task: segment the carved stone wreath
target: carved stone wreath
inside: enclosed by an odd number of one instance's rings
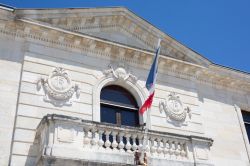
[[[159,104],[159,108],[161,113],[164,109],[164,111],[166,115],[166,117],[172,120],[179,122],[184,122],[186,120],[187,114],[191,119],[191,112],[189,108],[189,107],[184,108],[183,104],[180,99],[175,93],[171,92],[167,99],[164,101],[160,101]]]
[[[40,90],[42,86],[45,93],[44,100],[58,106],[67,105],[71,105],[72,103],[70,100],[75,92],[76,92],[76,96],[79,97],[80,95],[80,89],[78,85],[75,85],[73,86],[70,78],[69,77],[67,72],[62,68],[59,67],[52,71],[52,72],[47,79],[43,78],[39,79],[37,83],[37,87],[39,91]]]
[[[114,77],[115,79],[125,81],[129,80],[134,83],[138,82],[137,81],[137,77],[126,71],[125,67],[121,66],[118,66],[115,70],[112,65],[109,65],[109,69],[103,71],[103,72],[106,76],[110,76],[109,75]]]

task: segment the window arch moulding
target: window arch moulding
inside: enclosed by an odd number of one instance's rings
[[[100,122],[100,94],[103,87],[110,85],[117,85],[122,87],[128,90],[135,98],[139,107],[143,104],[147,96],[148,92],[144,91],[142,87],[139,85],[137,81],[138,81],[137,77],[132,74],[125,69],[125,67],[118,66],[114,69],[113,65],[109,65],[109,69],[104,70],[102,75],[93,88],[93,95],[92,102],[93,100],[92,115],[92,120],[98,122]],[[142,115],[144,116],[139,115],[139,122],[141,125],[146,122],[146,114]],[[150,124],[150,120],[149,118],[149,122]]]

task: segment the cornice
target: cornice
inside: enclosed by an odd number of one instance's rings
[[[122,7],[119,8],[101,8],[65,9],[61,9],[25,10],[16,10],[16,14],[18,18],[27,18],[48,23],[54,26],[72,30],[74,27],[83,28],[93,27],[99,26],[99,28],[109,25],[115,25],[130,34],[134,37],[138,39],[147,45],[150,46],[149,50],[156,47],[155,42],[156,44],[159,38],[163,39],[161,43],[162,46],[161,53],[165,55],[175,57],[173,58],[179,59],[206,66],[211,63],[206,59],[200,55],[181,44],[168,35],[161,31],[151,24],[142,18],[139,17],[127,9]]]
[[[82,34],[72,32],[59,28],[55,28],[45,25],[41,25],[35,22],[28,20],[17,20],[15,21],[1,22],[0,32],[1,34],[23,39],[30,42],[35,42],[42,43],[49,47],[57,47],[65,49],[68,51],[86,53],[84,52],[91,54],[91,57],[95,55],[103,58],[108,57],[112,57],[116,59],[124,60],[135,65],[141,64],[141,67],[147,68],[151,64],[154,52],[147,51],[123,45]],[[250,86],[249,75],[241,73],[229,71],[225,69],[221,69],[215,66],[211,65],[208,68],[173,58],[160,55],[159,64],[159,69],[160,73],[167,73],[176,77],[200,82],[200,83],[214,86],[231,91],[235,91],[239,93],[250,93]]]
[[[155,32],[153,27],[149,28],[148,29],[142,26],[144,24],[139,24],[140,20],[136,20],[129,17],[126,14],[122,13],[122,15],[101,16],[90,17],[88,18],[84,17],[80,19],[78,18],[72,18],[65,20],[64,19],[65,23],[57,19],[55,21],[51,20],[52,24],[56,26],[59,23],[61,27],[70,30],[74,29],[75,31],[80,32],[91,28],[95,28],[104,29],[104,27],[116,28],[117,31],[124,32],[144,43],[144,44],[148,46],[146,49],[151,51],[155,50],[156,45],[155,45],[160,37],[162,39],[161,46],[161,53],[168,56],[173,57],[177,59],[188,61],[193,63],[197,63],[205,65],[203,61],[200,56],[196,56],[195,54],[183,47],[179,44],[175,43],[174,40],[159,32]],[[77,19],[78,25],[74,24],[72,26],[71,22],[75,19]],[[95,17],[95,20],[91,25],[88,20],[94,19]],[[196,57],[193,59],[190,57]],[[70,23],[67,22],[69,19]],[[41,20],[46,21],[47,20]]]
[[[2,6],[0,3],[0,20],[13,20],[14,18],[14,14],[13,13],[14,9],[11,8],[6,6]]]

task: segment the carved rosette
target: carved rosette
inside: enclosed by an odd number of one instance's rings
[[[190,120],[191,118],[191,112],[189,108],[189,107],[184,108],[183,104],[180,99],[176,94],[172,92],[165,101],[160,101],[159,106],[160,112],[162,112],[164,110],[165,113],[167,118],[173,121],[180,122],[185,122],[188,114]]]
[[[39,91],[42,87],[43,89],[45,94],[44,99],[44,101],[49,102],[57,106],[67,105],[71,105],[72,103],[70,100],[73,96],[75,92],[78,99],[80,95],[80,89],[78,85],[77,84],[73,86],[72,83],[71,79],[69,77],[68,73],[62,68],[59,67],[52,71],[48,78],[42,78],[38,80],[37,87]]]
[[[128,80],[134,83],[136,83],[138,79],[137,78],[137,77],[130,73],[126,71],[125,67],[121,66],[118,66],[115,70],[112,65],[109,65],[109,69],[103,71],[103,74],[107,76],[113,76],[115,79],[124,81],[128,81]]]

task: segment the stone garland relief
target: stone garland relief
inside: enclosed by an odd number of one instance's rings
[[[73,85],[67,71],[60,67],[56,67],[52,72],[48,77],[49,78],[40,78],[37,83],[37,89],[39,90],[42,88],[45,94],[45,96],[43,98],[44,101],[51,103],[55,106],[72,105],[72,101],[71,100],[75,92],[77,98],[81,97],[80,96],[80,89],[78,84]]]
[[[167,121],[170,122],[171,122],[177,125],[187,125],[187,123],[191,118],[191,111],[189,107],[184,108],[183,104],[178,96],[173,92],[171,92],[165,101],[160,101],[159,104],[159,108],[161,113],[164,111],[166,115]]]

